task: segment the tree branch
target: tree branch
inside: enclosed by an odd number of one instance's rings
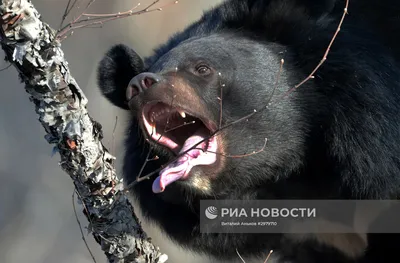
[[[6,59],[16,67],[28,93],[46,133],[45,137],[48,142],[55,145],[54,149],[60,154],[61,160],[60,164],[63,170],[69,174],[85,207],[85,214],[90,223],[90,228],[96,241],[100,244],[109,262],[116,263],[136,262],[157,263],[165,262],[169,258],[150,242],[141,227],[132,207],[124,193],[122,180],[118,179],[112,163],[113,157],[102,144],[102,136],[101,125],[91,118],[86,110],[87,99],[71,74],[59,42],[56,38],[56,31],[40,20],[40,15],[33,5],[30,0],[0,0],[0,37],[1,45],[6,54]]]

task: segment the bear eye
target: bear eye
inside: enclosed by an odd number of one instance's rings
[[[208,75],[211,71],[211,69],[206,65],[202,64],[196,67],[196,73],[198,73],[200,75]]]

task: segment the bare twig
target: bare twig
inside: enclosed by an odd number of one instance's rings
[[[100,237],[108,242],[112,242],[99,233],[100,232],[95,229],[94,230],[94,225],[90,217],[88,217],[89,225],[87,229],[91,232],[96,232]],[[86,216],[90,215],[90,214],[87,207],[86,208],[85,202],[84,202],[82,197],[79,192],[75,189],[74,188],[76,194],[81,202],[82,205],[84,209],[84,211],[83,211]]]
[[[81,237],[93,261],[93,262],[97,263],[97,262],[88,244],[84,235],[82,227],[76,211],[75,202],[75,194],[76,190],[74,189],[72,196],[72,203],[75,216],[77,223],[79,227],[81,233]]]
[[[240,254],[236,248],[236,252],[239,257],[243,263],[247,263],[245,261]]]
[[[315,74],[319,68],[323,65],[326,60],[332,46],[340,30],[346,15],[348,14],[348,10],[349,0],[346,0],[344,11],[338,26],[321,60],[311,73],[302,81],[291,89],[286,92],[283,97],[285,97],[292,93],[295,90],[311,79],[313,79]]]
[[[80,20],[80,19],[84,14],[90,7],[95,1],[96,0],[90,0],[86,6],[83,12],[84,13],[82,13],[75,19],[74,20],[72,23],[75,23]]]
[[[60,25],[59,27],[61,28],[66,18],[69,14],[72,9],[73,9],[75,5],[78,1],[79,0],[74,0],[74,1],[71,5],[71,1],[73,0],[68,0],[68,2],[61,20]]]
[[[236,248],[236,252],[238,256],[242,262],[242,263],[246,263],[242,256],[240,254]],[[266,262],[268,261],[270,257],[273,252],[273,250],[270,250],[270,251],[265,260],[264,263],[268,263]]]
[[[141,174],[142,174],[145,167],[149,161],[149,157],[151,153],[152,150],[150,149],[147,154],[145,161],[142,166],[141,169],[138,174],[136,180],[139,180]],[[160,137],[159,140],[161,137],[160,135]]]
[[[111,151],[111,152],[114,156],[115,152],[115,148],[114,150],[115,144],[115,132],[117,127],[118,121],[118,116],[116,116],[115,119],[114,127],[112,133]]]
[[[11,62],[9,65],[5,66],[5,67],[0,69],[0,73],[2,71],[4,71],[11,67],[12,66]]]
[[[191,121],[189,122],[185,122],[182,124],[171,128],[167,130],[165,130],[165,132],[169,132],[177,129],[180,128],[190,125],[197,123],[195,121]]]
[[[231,155],[218,152],[207,150],[205,150],[201,148],[193,148],[199,150],[200,150],[204,152],[213,153],[217,155],[219,155],[228,158],[241,158],[248,157],[254,155],[255,155],[264,151],[266,147],[267,142],[267,138],[265,138],[264,144],[262,148],[256,151],[252,151],[251,153],[238,155]]]
[[[268,261],[270,257],[273,252],[273,250],[270,250],[270,251],[265,260],[264,263],[268,263],[266,262]]]
[[[220,95],[217,99],[219,100],[220,108],[219,124],[218,127],[221,128],[222,124],[223,108],[223,88],[225,85],[224,83],[220,83]],[[221,72],[218,73],[219,77],[221,77]]]
[[[276,81],[272,92],[268,100],[267,100],[268,102],[266,107],[270,106],[271,103],[270,103],[272,100],[276,90],[278,89],[280,78],[282,74],[284,62],[284,59],[281,59],[280,64],[279,70],[276,77]]]
[[[90,26],[97,25],[101,26],[105,23],[111,21],[132,16],[139,15],[146,13],[150,13],[156,11],[162,11],[165,7],[179,3],[179,1],[171,1],[163,6],[156,8],[152,8],[161,0],[154,1],[150,4],[141,10],[135,11],[141,4],[139,3],[134,6],[130,9],[126,11],[122,12],[106,14],[97,14],[85,13],[90,6],[95,0],[91,0],[88,5],[82,13],[75,19],[63,27],[58,30],[57,37],[58,40],[63,40],[76,29],[85,28]],[[73,31],[70,33],[68,32]]]
[[[141,227],[132,207],[124,193],[122,180],[118,179],[112,163],[113,157],[102,144],[102,132],[101,127],[89,114],[87,110],[87,99],[71,74],[60,44],[55,38],[54,30],[42,21],[38,12],[33,5],[30,0],[0,0],[0,27],[1,45],[7,56],[7,60],[16,67],[39,117],[39,120],[44,128],[47,141],[55,146],[61,157],[60,165],[62,169],[69,174],[85,208],[85,215],[91,223],[93,237],[100,245],[110,263],[125,263],[129,262],[140,263],[159,263],[167,261],[167,256],[160,253],[159,249],[151,243],[146,234]]]
[[[166,124],[164,128],[164,133],[168,132],[170,130],[167,130],[168,125],[170,120],[171,114],[171,112],[169,112],[169,115],[168,113]],[[176,97],[176,95],[174,95],[171,101],[170,106],[171,108],[173,105],[173,103]],[[171,84],[169,84],[173,87],[175,85]],[[159,139],[161,139],[160,137]]]

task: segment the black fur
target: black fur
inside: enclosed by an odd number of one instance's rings
[[[216,167],[195,167],[193,171],[205,176],[215,175],[209,193],[197,191],[184,182],[177,182],[167,187],[165,193],[153,194],[151,190],[152,180],[147,180],[136,185],[133,190],[146,216],[160,225],[166,233],[181,245],[199,252],[230,259],[237,257],[236,248],[243,255],[263,255],[272,248],[283,260],[294,262],[393,262],[389,258],[397,253],[399,240],[398,235],[369,235],[371,245],[363,258],[352,260],[334,248],[319,244],[311,240],[297,243],[284,235],[275,234],[231,235],[225,234],[205,235],[199,233],[198,224],[199,200],[210,198],[235,199],[397,199],[400,193],[400,105],[400,50],[397,39],[400,33],[400,2],[393,0],[350,0],[349,11],[325,63],[310,80],[287,98],[245,122],[241,122],[222,132],[225,154],[235,155],[260,150],[266,137],[268,141],[264,152],[244,158],[224,158],[223,169],[214,175]],[[150,99],[171,100],[174,94],[176,105],[199,108],[209,120],[219,123],[219,104],[217,99],[223,82],[223,125],[236,120],[264,106],[270,97],[274,103],[282,94],[305,78],[320,61],[337,27],[346,1],[290,0],[230,0],[209,11],[197,22],[175,35],[143,62],[136,53],[122,44],[110,50],[99,66],[99,84],[102,91],[113,104],[126,109],[125,91],[130,79],[139,73],[146,71],[157,73],[168,81],[174,77],[185,81],[195,99],[183,96],[182,87],[162,86],[151,88],[132,102],[132,109],[140,109]],[[124,175],[127,183],[133,182],[139,172],[150,147],[144,140],[138,113],[134,110],[126,141],[127,147],[124,163]],[[152,143],[160,160],[148,162],[143,172],[143,176],[157,169],[172,157],[171,153]],[[193,73],[198,60],[204,60],[214,69],[211,76],[201,77]],[[285,59],[281,80],[275,92],[274,85],[281,57]]]
[[[98,73],[98,82],[102,93],[110,102],[119,107],[125,109],[129,109],[126,99],[126,89],[131,79],[144,70],[144,65],[142,60],[135,51],[123,45],[116,45],[109,50],[105,56],[100,62]]]

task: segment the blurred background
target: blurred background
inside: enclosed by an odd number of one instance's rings
[[[0,100],[0,263],[68,263],[72,262],[87,263],[93,262],[82,240],[79,228],[75,218],[71,198],[73,190],[71,179],[58,167],[59,155],[51,156],[52,147],[44,139],[44,131],[35,114],[33,104],[28,100],[28,96],[19,80],[15,67],[0,72],[0,84],[2,91]],[[180,0],[178,4],[165,7],[163,11],[144,14],[110,22],[99,28],[91,28],[76,30],[72,36],[63,41],[62,48],[69,63],[72,74],[84,91],[89,100],[88,108],[91,116],[102,124],[105,137],[104,144],[110,148],[115,119],[118,115],[118,122],[115,134],[115,145],[117,160],[122,160],[121,141],[126,122],[126,113],[112,106],[100,96],[96,83],[96,72],[97,64],[108,48],[115,43],[124,43],[132,46],[142,56],[149,55],[158,44],[168,39],[170,35],[200,17],[203,11],[217,4],[217,0]],[[145,230],[169,257],[169,262],[217,262],[185,252],[175,246],[155,228],[144,223]],[[32,0],[43,19],[54,28],[58,28],[68,0]],[[97,0],[90,9],[90,13],[111,13],[128,10],[137,4],[139,0],[116,0],[112,1]],[[98,262],[106,262],[104,255],[90,234],[85,237]],[[87,221],[81,212],[81,206],[77,205],[77,210],[81,223],[86,227]],[[142,0],[141,8],[149,4],[154,0]],[[158,6],[171,2],[173,0],[161,0]],[[4,61],[0,61],[0,69],[7,65]],[[81,0],[83,8],[86,0]],[[116,169],[120,170],[120,162]],[[76,14],[80,10],[74,9]]]

